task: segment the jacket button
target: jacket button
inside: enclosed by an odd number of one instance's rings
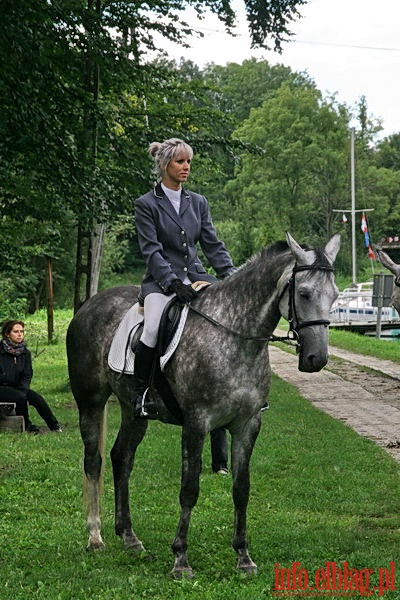
[[[188,268],[186,267],[185,266],[183,270],[186,272],[188,271]]]

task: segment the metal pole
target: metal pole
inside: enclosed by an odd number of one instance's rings
[[[352,282],[355,287],[357,283],[356,270],[356,251],[355,228],[355,169],[354,150],[355,130],[354,126],[351,130],[351,216],[352,238]]]
[[[375,337],[379,339],[381,338],[381,333],[382,311],[383,304],[384,286],[384,274],[379,272],[378,279],[379,277],[378,284],[378,289],[377,308],[378,306],[377,314],[377,318],[376,333]]]

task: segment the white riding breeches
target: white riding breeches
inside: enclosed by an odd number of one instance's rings
[[[153,348],[156,346],[158,331],[162,314],[165,307],[176,294],[173,294],[168,296],[164,294],[155,292],[156,293],[151,293],[146,296],[144,302],[144,312],[145,316],[144,321],[144,328],[140,340],[147,346]]]

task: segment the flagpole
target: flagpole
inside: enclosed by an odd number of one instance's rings
[[[351,212],[352,249],[352,283],[355,288],[357,284],[356,269],[356,251],[355,228],[355,171],[354,150],[355,130],[354,126],[351,130]]]
[[[332,209],[332,212],[342,212],[344,217],[346,213],[351,213],[351,226],[352,248],[352,283],[353,287],[357,287],[356,266],[356,238],[355,217],[356,213],[360,212],[364,213],[365,212],[373,211],[375,209],[365,208],[356,210],[355,205],[355,159],[354,155],[355,137],[355,129],[354,127],[350,129],[351,134],[350,138],[351,142],[351,210],[343,209]]]

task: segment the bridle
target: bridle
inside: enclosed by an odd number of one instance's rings
[[[204,318],[215,326],[223,329],[233,335],[247,341],[253,341],[263,343],[282,341],[292,343],[299,349],[300,346],[298,333],[301,328],[317,325],[329,326],[330,321],[321,319],[299,322],[297,315],[295,300],[295,277],[296,273],[304,271],[317,271],[334,272],[333,266],[327,265],[320,265],[314,263],[310,265],[294,266],[289,280],[284,287],[279,297],[279,303],[287,289],[289,291],[288,310],[288,316],[289,328],[287,336],[278,336],[272,335],[267,337],[249,336],[244,335],[240,332],[229,327],[217,321],[199,309],[193,306],[189,302],[189,308],[194,312]]]
[[[291,277],[289,281],[286,285],[281,295],[281,298],[288,287],[289,293],[289,307],[288,316],[289,330],[292,334],[294,339],[298,339],[298,333],[302,328],[317,325],[329,326],[330,322],[329,320],[319,319],[300,322],[297,315],[295,300],[295,283],[296,279],[295,277],[296,273],[304,271],[320,271],[333,272],[334,270],[333,266],[327,265],[326,266],[313,263],[312,265],[294,266],[293,268]]]

